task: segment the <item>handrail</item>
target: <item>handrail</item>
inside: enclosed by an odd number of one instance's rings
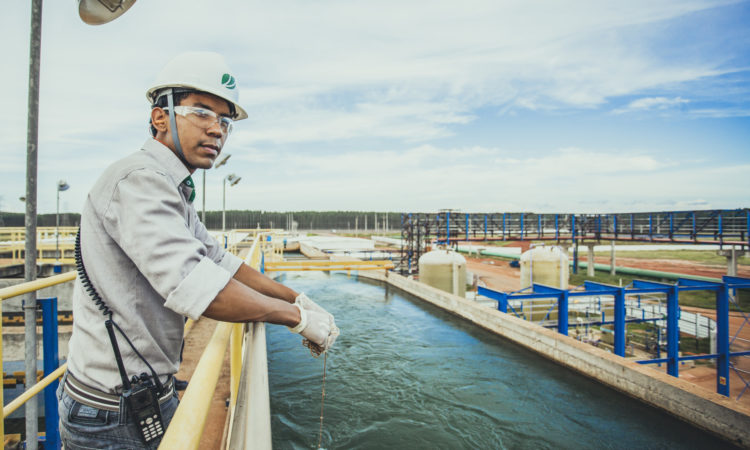
[[[191,378],[187,388],[164,436],[159,447],[166,449],[194,449],[198,448],[208,414],[214,391],[218,382],[224,355],[232,328],[233,324],[225,322],[220,322],[202,355]]]
[[[67,273],[51,277],[39,279],[0,289],[0,302],[7,299],[45,288],[71,281],[76,277],[75,271],[72,271]],[[3,420],[0,420],[0,436],[5,437],[4,419],[15,410],[62,375],[67,367],[66,363],[30,388],[3,408]],[[0,362],[2,359],[2,345],[1,334],[2,326],[0,321]],[[0,404],[4,404],[4,399],[3,390],[0,390]],[[2,310],[0,303],[0,311]]]
[[[0,289],[0,301],[24,294],[32,292],[66,282],[74,280],[76,277],[76,271],[71,271],[66,273],[19,284]]]
[[[182,449],[197,449],[204,429],[214,391],[216,387],[221,369],[224,354],[230,340],[235,342],[231,349],[230,386],[230,406],[235,406],[237,399],[237,393],[241,388],[239,381],[243,374],[236,367],[242,363],[241,348],[237,344],[237,327],[243,327],[243,324],[235,324],[224,322],[219,322],[213,335],[198,363],[185,393],[158,448],[167,449],[177,448]],[[254,241],[246,260],[253,268],[260,269],[262,247],[261,243],[265,238],[267,233],[258,233]],[[234,408],[230,408],[230,422],[233,418]],[[234,330],[235,337],[230,339]],[[265,348],[265,340],[262,347]]]
[[[7,417],[26,402],[40,392],[54,381],[62,376],[67,368],[67,362],[35,384],[16,398],[3,408],[3,417]]]
[[[0,301],[6,300],[15,297],[31,292],[71,281],[76,278],[76,272],[72,271],[66,273],[50,277],[35,280],[30,282],[26,282],[0,289]],[[38,382],[33,385],[12,401],[3,407],[3,419],[7,417],[24,404],[64,374],[67,368],[67,363],[64,364]],[[194,320],[190,319],[186,322],[184,329],[184,334],[187,334],[194,324]],[[5,437],[4,420],[0,420],[0,436]],[[0,404],[4,403],[3,392],[4,391],[0,390]],[[2,358],[2,342],[0,339],[0,361]],[[3,326],[0,322],[0,332]]]

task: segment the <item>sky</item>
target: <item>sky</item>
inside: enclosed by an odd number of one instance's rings
[[[65,179],[71,187],[60,195],[61,212],[80,212],[94,182],[106,166],[138,150],[146,139],[149,105],[144,95],[163,65],[180,52],[202,50],[221,52],[235,75],[248,119],[237,123],[222,152],[232,155],[225,166],[206,171],[206,209],[221,210],[224,177],[232,173],[242,177],[238,185],[226,188],[226,208],[274,211],[331,210],[434,212],[445,207],[470,212],[600,213],[750,207],[750,1],[655,0],[603,1],[377,1],[348,0],[292,1],[139,1],[125,14],[109,24],[91,27],[79,20],[76,1],[45,1],[43,14],[38,169],[38,212],[55,213],[57,180]],[[0,111],[0,211],[23,212],[25,194],[30,2],[7,2],[0,20],[3,99]],[[197,173],[196,209],[202,209],[202,174]]]

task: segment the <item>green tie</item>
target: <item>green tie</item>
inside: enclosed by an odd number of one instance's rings
[[[190,197],[188,201],[192,203],[195,197],[195,185],[190,175],[184,181],[183,179],[183,184],[184,184],[190,188],[191,188],[191,192]]]

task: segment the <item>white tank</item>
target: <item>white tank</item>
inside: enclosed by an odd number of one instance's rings
[[[521,280],[521,289],[528,287],[533,283],[541,284],[562,289],[567,289],[569,280],[569,263],[567,254],[559,247],[555,246],[537,246],[523,253],[520,258]]]
[[[466,261],[464,257],[457,253],[450,250],[433,250],[422,255],[419,259],[419,279],[423,283],[450,293],[464,297],[466,288]]]

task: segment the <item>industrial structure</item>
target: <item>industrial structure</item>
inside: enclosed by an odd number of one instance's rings
[[[742,250],[750,249],[750,208],[728,210],[709,210],[600,214],[565,214],[511,213],[463,213],[447,210],[436,213],[402,213],[400,274],[414,274],[418,272],[417,262],[424,251],[424,242],[432,242],[449,245],[466,241],[538,241],[571,242],[576,246],[586,242],[609,241],[623,241],[692,244],[712,244]],[[573,252],[573,269],[577,268],[578,251]]]

